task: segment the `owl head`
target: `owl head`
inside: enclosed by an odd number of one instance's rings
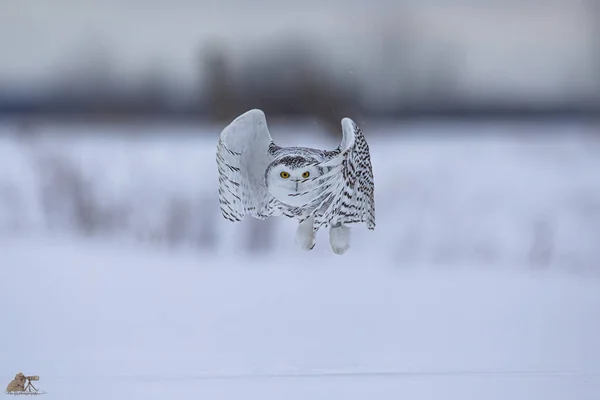
[[[316,160],[308,157],[296,155],[294,156],[285,156],[275,160],[269,165],[266,174],[266,181],[269,192],[278,200],[285,204],[296,207],[301,207],[310,203],[315,197],[314,189],[318,188],[319,182],[313,179],[323,174],[323,170],[315,165]]]

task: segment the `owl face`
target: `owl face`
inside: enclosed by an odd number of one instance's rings
[[[315,161],[300,157],[287,157],[280,160],[273,162],[267,173],[266,179],[269,192],[277,199],[281,202],[290,206],[301,207],[306,205],[314,199],[316,195],[314,191],[319,185],[318,181],[310,179],[323,175],[318,167],[310,164]]]

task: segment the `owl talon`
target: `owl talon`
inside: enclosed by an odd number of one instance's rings
[[[314,218],[310,217],[305,221],[299,224],[296,233],[296,243],[303,249],[308,251],[313,249],[315,247],[316,241],[315,242],[316,235],[313,229]]]
[[[299,234],[296,237],[296,243],[303,249],[308,251],[313,250],[316,244],[314,236],[306,236]]]
[[[349,249],[350,245],[350,228],[347,226],[342,224],[338,224],[331,227],[329,232],[330,234],[330,243],[332,250],[335,254],[342,255]]]

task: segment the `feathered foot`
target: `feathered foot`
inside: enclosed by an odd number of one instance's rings
[[[316,243],[315,239],[317,234],[313,231],[314,217],[311,217],[306,220],[298,225],[296,233],[295,241],[302,249],[307,250],[312,250]]]
[[[350,228],[342,223],[340,223],[331,226],[329,231],[330,237],[330,241],[331,247],[334,253],[340,255],[344,254],[350,247]]]

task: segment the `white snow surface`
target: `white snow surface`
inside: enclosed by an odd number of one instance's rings
[[[127,245],[103,244],[57,239],[8,240],[0,256],[2,289],[0,296],[3,312],[0,376],[7,383],[17,371],[40,376],[37,387],[47,392],[46,398],[65,399],[199,398],[222,399],[533,399],[597,399],[600,392],[600,286],[598,280],[558,271],[487,271],[483,268],[458,271],[408,270],[359,254],[344,258],[330,254],[311,260],[279,254],[252,261],[237,257],[210,257],[191,252],[140,251]]]
[[[215,133],[208,134],[207,127],[155,127],[159,136],[121,138],[117,128],[84,128],[87,134],[76,139],[63,127],[44,128],[40,137],[17,140],[6,134],[0,141],[0,307],[2,314],[0,349],[0,383],[6,385],[18,371],[42,378],[36,383],[48,399],[329,399],[592,400],[600,397],[600,245],[600,142],[578,125],[495,125],[467,126],[369,126],[364,129],[371,147],[376,188],[377,230],[353,229],[353,246],[343,257],[331,253],[326,233],[321,231],[314,251],[307,252],[294,245],[295,222],[285,219],[231,224],[220,217],[216,192]],[[335,137],[302,136],[309,128],[273,123],[272,136],[282,144],[336,146]],[[264,235],[268,247],[250,252],[246,242],[257,233]],[[186,212],[178,217],[168,217],[174,201]],[[90,233],[78,227],[82,220],[92,228]],[[169,231],[176,245],[168,245]]]

